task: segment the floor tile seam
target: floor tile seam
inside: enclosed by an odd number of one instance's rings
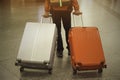
[[[10,71],[7,67],[1,64],[1,66],[2,68],[10,73],[11,73],[11,75],[17,78],[19,78],[19,76],[17,76],[14,72]]]
[[[106,6],[101,3],[100,3],[97,1],[95,1],[96,3],[107,11],[111,13],[113,15],[120,20],[120,13],[117,12],[112,9],[110,9],[110,8]]]
[[[8,61],[12,59],[16,59],[16,56],[12,56],[14,57],[11,57],[3,59],[0,60],[0,64],[2,62]]]
[[[2,64],[1,65],[1,67],[8,71],[10,73],[17,78],[19,78],[19,76],[18,76],[13,72],[9,70],[11,69],[9,69]],[[0,61],[0,63],[2,62],[12,60],[10,58],[8,59],[6,59],[3,61],[4,60]]]

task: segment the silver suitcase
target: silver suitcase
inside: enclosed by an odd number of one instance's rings
[[[21,66],[20,71],[22,71],[25,69],[23,68],[39,69],[43,69],[48,70],[49,73],[53,72],[52,71],[53,64],[54,60],[55,50],[56,42],[57,34],[57,30],[55,26],[55,24],[49,23],[39,23],[27,22],[24,31],[20,46],[18,53],[17,60],[16,58],[16,63],[14,63],[18,66]]]

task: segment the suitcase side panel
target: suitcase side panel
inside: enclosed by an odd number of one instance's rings
[[[71,51],[72,65],[76,66],[74,65],[78,64],[83,66],[97,66],[102,64],[100,63],[105,63],[105,60],[103,51],[101,42],[99,33],[97,28],[95,27],[86,27],[82,28],[78,27],[80,28],[73,28],[70,30],[69,39],[70,47]]]
[[[54,43],[53,42],[55,35],[55,31],[56,29],[55,24],[45,24],[28,22],[26,25],[23,36],[20,46],[19,52],[18,53],[17,60],[22,60],[22,61],[30,63],[30,62],[33,63],[39,63],[48,62],[49,64],[50,57],[53,52],[52,47],[54,47]]]
[[[25,27],[23,35],[20,46],[18,53],[17,60],[22,60],[23,58],[23,60],[27,59],[30,60],[31,58],[31,54],[32,56],[31,52],[33,52],[34,42],[36,38],[39,31],[38,27],[31,27],[33,26],[29,24],[31,23],[27,23]]]

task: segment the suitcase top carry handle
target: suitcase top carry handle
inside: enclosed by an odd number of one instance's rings
[[[80,16],[81,18],[81,27],[84,27],[83,18],[82,13],[83,15],[82,11],[80,15],[75,15],[73,12],[73,25],[76,26],[76,23],[75,16]]]
[[[50,13],[48,17],[44,17],[44,15],[42,15],[40,22],[41,23],[43,23],[43,18],[50,18],[50,23],[52,23],[52,15]]]

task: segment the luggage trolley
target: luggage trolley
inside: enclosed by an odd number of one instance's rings
[[[41,23],[31,22],[27,22],[25,27],[23,35],[20,46],[17,57],[15,65],[17,66],[21,66],[20,71],[20,72],[24,71],[24,68],[39,69],[43,69],[48,70],[48,71],[51,75],[53,66],[55,52],[56,44],[57,34],[57,30],[55,24],[49,23]]]

